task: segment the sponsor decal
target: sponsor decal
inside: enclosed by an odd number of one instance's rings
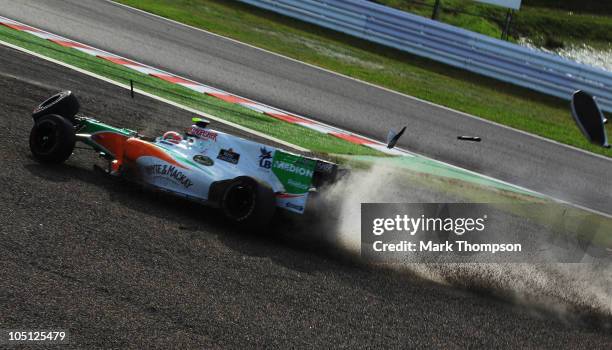
[[[225,150],[227,149],[221,149],[217,157],[217,159],[219,159],[233,164],[237,164],[239,162],[240,154],[236,153],[231,149]]]
[[[197,163],[207,166],[211,166],[214,165],[214,161],[210,158],[206,156],[202,155],[195,155],[193,158],[193,160]]]
[[[305,158],[300,156],[287,153],[280,151],[276,151],[273,156],[272,169],[273,172],[284,187],[286,192],[290,194],[302,194],[307,193],[311,185],[316,164],[315,160]]]
[[[304,183],[293,179],[288,179],[287,182],[288,184],[305,192],[310,188],[309,184]]]
[[[259,162],[259,166],[262,168],[269,169],[272,167],[272,151],[267,150],[265,147],[261,147],[263,148],[260,148]]]
[[[156,165],[145,166],[145,172],[150,176],[158,176],[166,178],[187,188],[193,186],[193,182],[182,172],[179,169],[172,165],[168,165],[154,164]]]
[[[192,126],[187,132],[187,134],[201,139],[205,139],[210,140],[215,142],[217,141],[218,133],[210,130],[204,129],[194,126]]]
[[[277,196],[275,197],[282,199],[298,198],[303,197],[303,194],[296,194],[282,193],[278,193],[274,195]]]
[[[294,204],[290,202],[287,202],[286,205],[286,207],[297,210],[301,212],[305,211],[303,206]]]
[[[314,173],[312,168],[308,168],[299,164],[294,163],[280,160],[274,161],[274,167],[277,169],[281,169],[287,172],[298,175],[308,177],[312,177]]]
[[[334,164],[322,161],[316,161],[316,171],[329,174],[333,172]]]

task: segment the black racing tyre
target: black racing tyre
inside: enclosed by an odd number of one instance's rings
[[[79,111],[80,105],[75,95],[70,91],[63,91],[56,94],[47,99],[34,109],[32,116],[35,122],[40,118],[46,115],[53,114],[59,115],[65,118],[71,122],[74,122],[74,117]]]
[[[224,189],[220,204],[222,210],[225,216],[229,219],[240,224],[256,227],[264,227],[270,222],[274,215],[276,207],[274,192],[269,186],[250,177],[237,177],[228,184]]]
[[[43,163],[50,163],[54,164],[61,163],[68,159],[74,150],[76,140],[75,129],[71,122],[67,119],[59,115],[46,115],[41,117],[37,120],[30,133],[29,143],[31,152],[36,159]]]

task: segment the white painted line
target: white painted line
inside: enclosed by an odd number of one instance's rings
[[[295,124],[298,124],[309,129],[316,131],[321,133],[328,134],[332,132],[335,132],[335,130],[324,125],[312,123],[302,123],[298,122]]]
[[[21,25],[20,23],[14,20],[12,20],[8,18],[2,17],[6,19],[6,21],[5,22],[10,24],[17,25]]]
[[[42,32],[26,30],[23,30],[23,32],[25,32],[46,40],[50,39],[57,40],[61,40],[64,38],[46,32]]]
[[[387,148],[387,146],[386,145],[376,144],[366,144],[363,146],[368,147],[374,149],[387,154],[411,157],[415,157],[416,156],[412,154],[408,154],[404,152],[396,150],[395,148],[391,149]]]
[[[142,10],[123,4],[115,2],[111,0],[104,0],[116,6],[120,6],[153,17],[195,30],[200,31],[219,38],[277,56],[319,70],[357,82],[398,95],[435,107],[474,119],[528,136],[563,147],[565,147],[584,154],[612,162],[612,158],[594,153],[569,145],[518,129],[513,128],[505,125],[476,116],[409,95],[381,86],[365,81],[361,80],[324,68],[277,53],[249,44],[202,29],[170,19]]]
[[[185,106],[180,104],[160,97],[138,89],[134,89],[135,92],[139,94],[165,103],[198,115],[204,116],[206,118],[229,126],[251,134],[294,149],[304,152],[310,152],[310,150],[279,139],[275,138],[263,133],[223,119],[199,110]],[[0,44],[11,48],[59,65],[73,70],[86,75],[106,82],[130,91],[130,86],[115,81],[110,79],[85,70],[71,65],[61,61],[53,59],[12,44],[0,40]]]
[[[261,113],[267,113],[265,112],[272,113],[278,113],[279,111],[275,109],[258,103],[244,102],[237,103],[243,106]]]
[[[93,49],[77,47],[72,47],[75,49],[90,55],[92,56],[96,56],[100,54],[101,52],[97,50]]]
[[[184,83],[177,83],[177,84],[185,87],[200,93],[222,93],[222,91],[207,86]]]
[[[135,65],[123,65],[123,66],[147,75],[151,74],[152,73],[159,73],[159,71],[158,70],[147,67]]]

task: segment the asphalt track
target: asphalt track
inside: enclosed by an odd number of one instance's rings
[[[368,268],[337,257],[337,252],[321,249],[315,244],[276,235],[264,237],[245,233],[223,223],[216,211],[171,198],[147,192],[92,171],[93,153],[79,149],[66,164],[54,167],[40,165],[32,159],[27,146],[31,108],[53,92],[68,88],[78,92],[85,114],[118,125],[154,133],[182,127],[192,114],[139,95],[133,101],[126,90],[0,45],[0,125],[3,135],[0,139],[0,158],[4,164],[0,179],[0,234],[0,329],[39,327],[70,329],[73,348],[373,348],[473,347],[494,348],[611,348],[612,338],[608,330],[581,321],[568,323],[543,312],[430,282],[410,274]]]
[[[378,139],[383,139],[391,126],[408,125],[408,131],[399,146],[454,164],[461,166],[565,200],[612,214],[612,161],[598,157],[444,109],[358,82],[213,35],[177,24],[106,1],[78,0],[15,1],[1,0],[0,14],[126,57],[274,106]],[[457,141],[456,136],[465,134],[483,137],[483,143],[468,143]]]

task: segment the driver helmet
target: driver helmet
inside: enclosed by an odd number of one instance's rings
[[[183,139],[183,137],[178,132],[174,131],[167,131],[167,132],[163,134],[162,139],[176,144],[180,143]]]

